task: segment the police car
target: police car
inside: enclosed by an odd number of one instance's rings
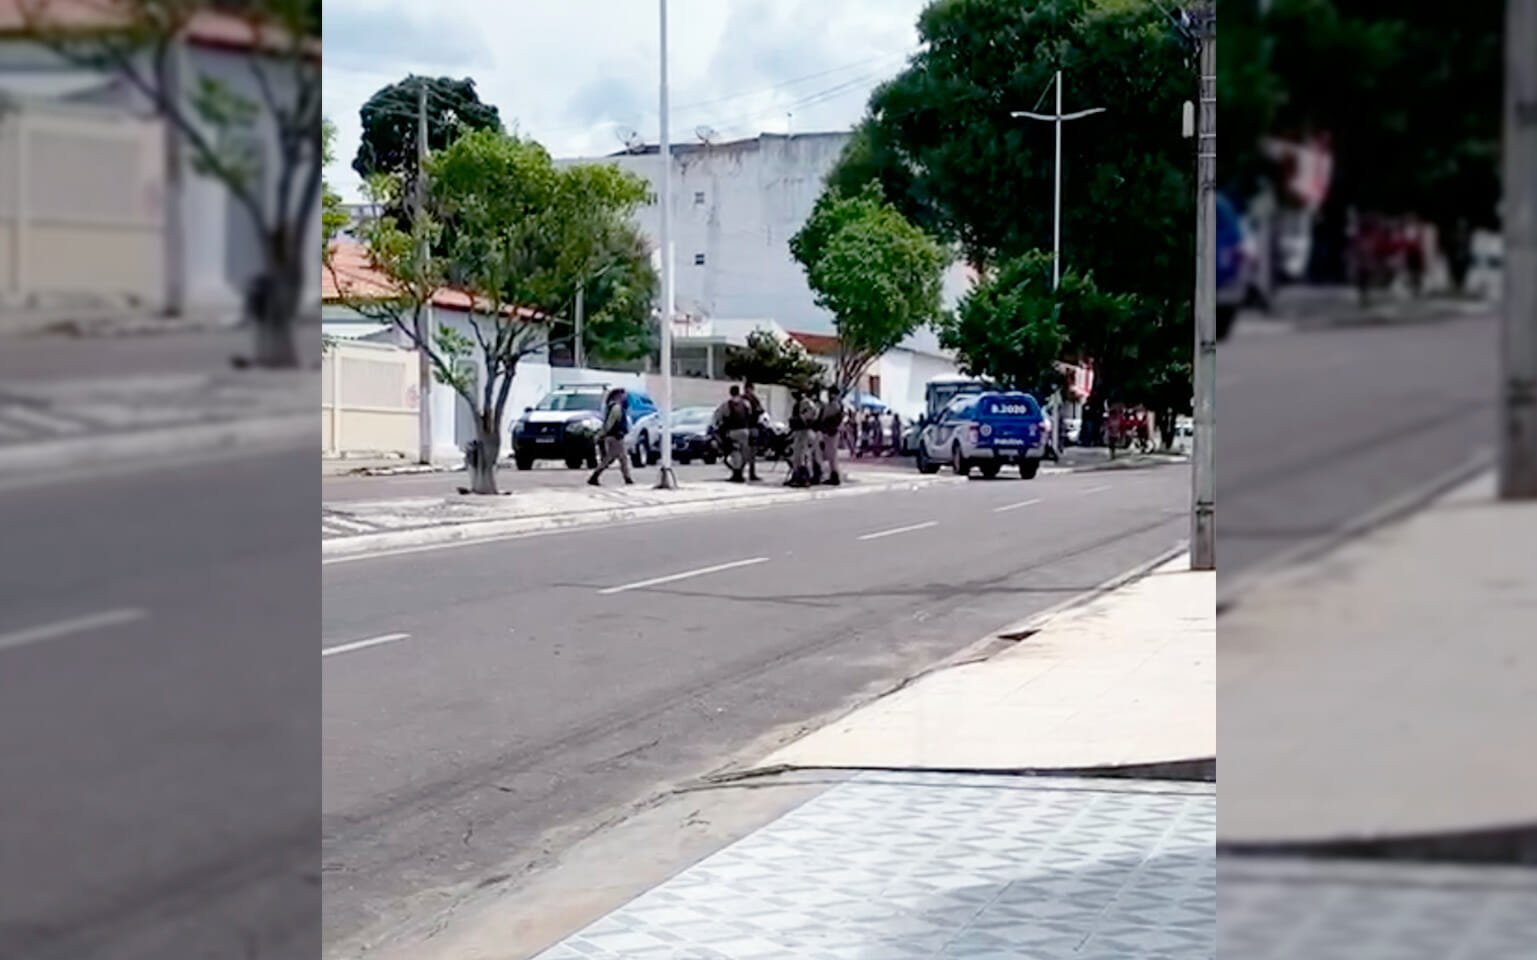
[[[1034,479],[1047,452],[1050,425],[1036,400],[1025,392],[989,392],[957,396],[918,436],[916,456],[918,468],[924,474],[936,474],[942,465],[949,464],[958,476],[968,476],[974,467],[987,479],[995,478],[1005,465],[1017,465],[1023,478]]]

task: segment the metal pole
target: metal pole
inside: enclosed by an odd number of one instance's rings
[[[415,333],[418,343],[419,387],[419,462],[426,465],[433,463],[433,370],[429,352],[432,341],[432,304],[430,299],[422,307],[417,316]],[[419,217],[425,210],[425,162],[428,154],[427,85],[426,77],[421,77],[418,82],[417,173],[415,189],[416,212]],[[424,264],[430,253],[426,236],[422,237],[421,244],[421,256]]]
[[[1200,36],[1197,160],[1198,209],[1197,226],[1197,270],[1194,303],[1195,336],[1193,464],[1191,570],[1215,570],[1214,487],[1214,426],[1216,349],[1215,326],[1215,243],[1216,113],[1216,17],[1214,5],[1208,4],[1198,13]]]
[[[660,131],[659,150],[661,181],[659,243],[663,272],[663,305],[661,359],[663,368],[662,427],[662,453],[661,468],[657,486],[661,489],[676,489],[677,483],[673,467],[671,417],[672,405],[672,329],[674,306],[674,261],[671,240],[671,172],[669,126],[667,0],[659,0],[660,40],[659,110]]]
[[[1537,500],[1537,0],[1507,0],[1504,183],[1504,275],[1503,396],[1499,488],[1501,500]]]
[[[1060,250],[1061,199],[1063,108],[1062,71],[1056,72],[1056,98],[1054,188],[1053,253],[1053,290],[1057,289],[1059,285],[1061,259]]]
[[[574,363],[577,368],[585,368],[584,329],[584,285],[577,288],[575,299],[574,314]]]

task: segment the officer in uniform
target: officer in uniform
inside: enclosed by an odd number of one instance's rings
[[[838,468],[838,444],[845,413],[844,406],[836,388],[828,388],[825,399],[820,408],[819,422],[823,452],[825,484],[833,486],[841,485],[841,479]]]
[[[588,485],[601,486],[601,476],[608,467],[617,461],[620,466],[625,485],[633,484],[629,460],[625,454],[624,441],[628,427],[627,408],[627,393],[622,389],[617,388],[609,392],[606,400],[601,439],[602,460],[589,478]]]
[[[787,482],[788,486],[803,487],[812,484],[813,451],[816,446],[816,434],[815,429],[818,412],[817,406],[804,390],[796,389],[793,393],[793,399],[789,421],[792,438],[791,475]]]

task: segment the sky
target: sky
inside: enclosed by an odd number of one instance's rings
[[[412,73],[475,79],[481,100],[499,107],[505,125],[540,141],[556,158],[605,155],[622,148],[625,137],[658,140],[659,25],[657,0],[326,0],[324,11],[323,111],[338,127],[336,159],[326,179],[348,201],[360,200],[360,183],[350,167],[359,141],[359,108],[375,91]],[[673,142],[695,141],[701,132],[715,140],[739,139],[765,132],[845,130],[859,120],[872,88],[898,72],[917,45],[916,20],[927,0],[669,0],[669,78]]]

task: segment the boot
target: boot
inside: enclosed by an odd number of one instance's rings
[[[601,486],[600,475],[595,473],[588,478],[587,485],[596,487]]]
[[[832,472],[826,481],[825,485],[832,486],[841,486],[841,476],[836,472]]]

